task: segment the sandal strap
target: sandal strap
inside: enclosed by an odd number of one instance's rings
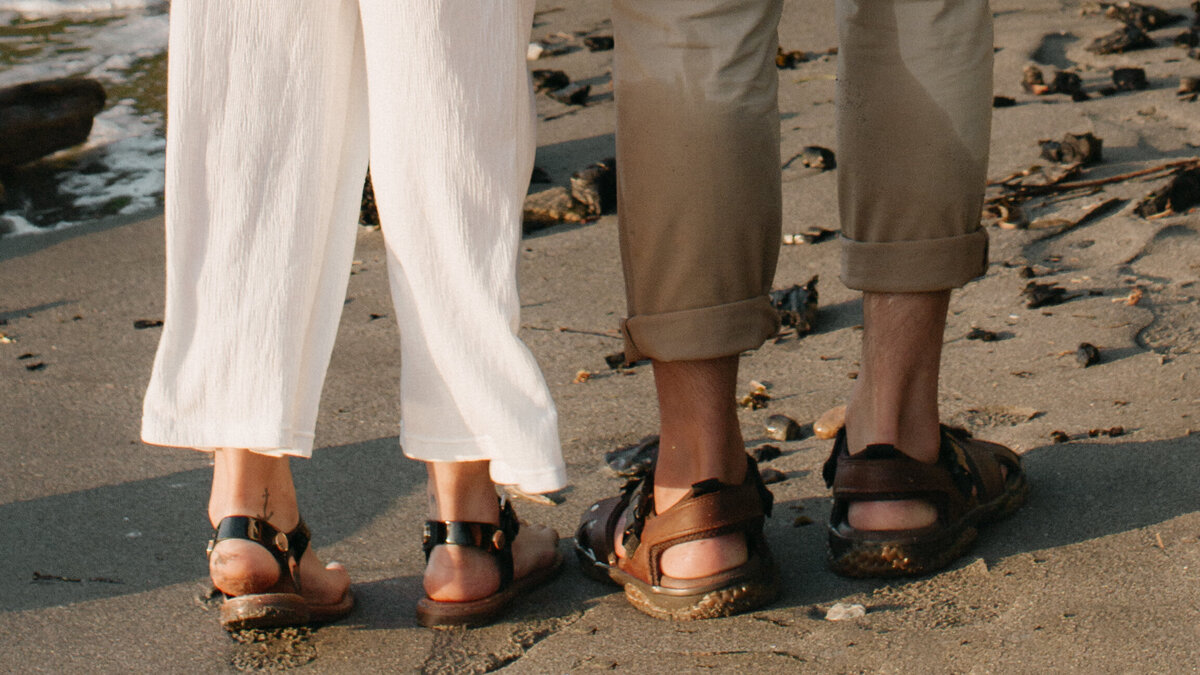
[[[499,498],[500,510],[499,525],[483,522],[459,521],[441,521],[429,520],[424,523],[422,547],[427,563],[434,547],[441,545],[461,546],[479,549],[493,556],[499,568],[500,576],[500,590],[504,589],[513,581],[513,562],[511,546],[519,532],[520,524],[511,503],[505,498]]]
[[[300,592],[299,562],[311,541],[311,532],[302,518],[293,530],[285,533],[264,520],[255,516],[226,516],[216,526],[206,548],[206,556],[210,557],[215,546],[222,541],[232,539],[252,541],[266,548],[276,560],[282,572],[286,572],[290,578],[296,592]]]
[[[931,464],[912,459],[890,444],[871,445],[859,453],[850,456],[844,428],[840,430],[830,456],[822,470],[827,486],[832,488],[835,502],[835,516],[852,501],[883,501],[905,499],[919,499],[932,503],[946,522],[951,522],[967,511],[1004,493],[1005,482],[1001,468],[1020,471],[1020,460],[1012,451],[1001,445],[975,439],[966,430],[941,426],[941,443],[937,460]]]
[[[627,528],[624,544],[632,573],[654,585],[659,585],[662,577],[660,559],[666,550],[678,544],[739,532],[745,534],[749,551],[765,550],[765,542],[762,538],[762,527],[773,506],[773,496],[763,483],[755,462],[748,456],[746,478],[738,485],[725,484],[713,478],[693,484],[691,493],[659,515],[654,513],[651,487],[649,499],[643,499],[631,515],[635,518],[632,536]]]

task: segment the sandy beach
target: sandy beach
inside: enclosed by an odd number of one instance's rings
[[[417,627],[412,608],[420,594],[423,472],[401,454],[397,442],[399,350],[379,231],[360,227],[356,263],[323,398],[314,460],[294,464],[304,514],[322,556],[348,565],[360,604],[349,618],[329,626],[230,637],[219,625],[206,574],[208,462],[201,453],[145,446],[138,441],[141,403],[160,329],[134,325],[163,318],[162,218],[112,219],[45,234],[0,239],[0,672],[193,672],[301,668],[314,672],[864,672],[1194,672],[1200,669],[1200,254],[1200,210],[1148,219],[1133,212],[1142,198],[1170,179],[1166,172],[1125,179],[1124,175],[1200,155],[1200,103],[1176,96],[1180,76],[1200,77],[1200,63],[1171,42],[1187,22],[1152,31],[1157,48],[1100,56],[1084,47],[1121,25],[1070,0],[996,0],[996,94],[1015,98],[1015,106],[995,109],[989,177],[1000,179],[1041,164],[1039,141],[1087,131],[1103,139],[1103,160],[1070,181],[1115,179],[1096,190],[1057,191],[1021,202],[1028,228],[992,227],[989,273],[952,296],[940,400],[944,419],[1021,452],[1033,487],[1029,502],[1015,517],[988,529],[968,556],[942,574],[893,582],[843,579],[825,569],[824,529],[830,502],[819,472],[830,443],[811,437],[779,444],[784,454],[764,465],[784,472],[766,534],[782,565],[783,596],[763,610],[728,619],[686,623],[657,622],[632,609],[619,591],[591,581],[572,566],[497,624],[482,629],[434,631]],[[603,453],[656,432],[652,374],[647,366],[611,371],[603,357],[622,348],[615,329],[625,307],[614,213],[587,225],[558,225],[527,236],[521,256],[522,335],[541,364],[558,405],[564,450],[573,483],[558,506],[518,503],[522,517],[556,526],[564,555],[581,511],[622,484],[604,466]],[[838,243],[832,240],[782,247],[776,289],[819,278],[820,309],[814,334],[772,341],[741,359],[741,394],[755,381],[769,385],[769,407],[739,413],[749,445],[762,444],[766,417],[781,413],[806,424],[847,397],[857,366],[862,317],[859,296],[839,284]],[[611,35],[604,0],[541,0],[532,39],[578,45],[572,52],[531,62],[592,86],[587,106],[568,106],[539,94],[538,165],[563,186],[570,174],[614,152],[610,53],[582,49],[582,35]],[[781,166],[811,144],[833,148],[835,54],[780,70]],[[784,233],[837,227],[836,174],[791,163],[784,170]],[[780,34],[783,49],[823,53],[836,45],[832,4],[787,0]],[[1025,92],[1021,72],[1028,65],[1077,71],[1090,100]],[[1101,96],[1116,67],[1144,67],[1149,88]],[[1030,275],[1064,289],[1066,302],[1031,308],[1024,294]],[[834,603],[861,604],[866,616],[835,623],[824,618]],[[1099,349],[1100,362],[1083,369],[1075,352],[1086,341]],[[1114,198],[1105,215],[1077,223],[1089,210]],[[1160,4],[1193,20],[1186,0]],[[974,328],[992,332],[994,340],[967,339]]]

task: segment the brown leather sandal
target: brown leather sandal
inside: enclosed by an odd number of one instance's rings
[[[653,468],[639,481],[628,482],[621,495],[595,503],[585,514],[575,536],[575,549],[585,575],[622,586],[631,605],[656,619],[690,620],[728,616],[762,606],[776,597],[778,572],[762,532],[765,519],[770,513],[774,497],[762,482],[755,462],[748,457],[746,477],[740,485],[730,485],[711,479],[694,484],[690,494],[662,513],[656,515],[653,503]],[[663,574],[659,563],[664,550],[681,543],[710,538],[731,533],[744,534],[749,556],[746,564],[705,577],[694,579],[676,579]],[[615,551],[616,526],[623,514],[627,525],[621,534],[627,557],[618,557]]]
[[[500,574],[500,585],[495,593],[477,600],[459,602],[439,601],[426,597],[418,601],[416,613],[419,624],[426,627],[448,626],[474,626],[486,624],[493,620],[517,598],[528,591],[550,580],[562,569],[562,556],[557,551],[553,563],[515,579],[511,546],[519,533],[520,523],[510,502],[501,497],[499,525],[479,522],[451,521],[425,521],[422,548],[427,562],[435,546],[441,545],[462,546],[480,549],[495,558]]]
[[[331,621],[343,617],[353,608],[354,599],[349,587],[338,602],[330,604],[314,604],[302,596],[298,563],[309,546],[311,534],[302,519],[291,532],[284,533],[263,519],[247,516],[228,516],[220,521],[207,545],[206,555],[210,558],[217,543],[230,539],[242,539],[260,544],[272,554],[280,566],[279,582],[265,592],[235,596],[223,594],[225,599],[220,609],[221,625],[230,631],[304,625]]]
[[[977,537],[977,526],[1007,517],[1024,503],[1029,487],[1019,456],[1002,445],[975,439],[965,430],[941,426],[941,446],[937,461],[931,465],[908,457],[890,444],[869,445],[863,452],[850,456],[844,428],[839,430],[831,456],[822,470],[827,486],[832,487],[834,502],[829,525],[829,563],[834,572],[850,577],[889,577],[922,575],[943,568],[962,555]],[[846,519],[851,502],[881,501],[906,499],[925,500],[937,508],[938,520],[928,527],[905,530],[871,531],[853,529]]]

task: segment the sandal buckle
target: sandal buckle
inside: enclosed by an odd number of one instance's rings
[[[289,541],[286,534],[282,532],[277,532],[274,538],[274,544],[279,551],[286,553],[289,548]]]
[[[507,543],[507,538],[503,530],[498,529],[493,532],[491,539],[491,544],[495,550],[503,550]]]

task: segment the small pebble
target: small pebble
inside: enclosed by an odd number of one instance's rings
[[[1075,358],[1078,365],[1083,368],[1087,368],[1100,362],[1101,358],[1099,349],[1092,344],[1084,342],[1079,345],[1075,352]]]
[[[825,440],[833,439],[844,425],[845,421],[845,406],[837,406],[826,411],[813,423],[814,435],[818,438]]]
[[[975,340],[987,342],[996,341],[998,337],[997,333],[976,327],[973,327],[966,336],[966,340]]]
[[[788,441],[799,440],[802,436],[802,430],[799,424],[794,420],[786,415],[776,414],[767,418],[765,425],[767,437],[773,440],[780,441]]]
[[[1051,439],[1056,443],[1064,443],[1070,441],[1070,436],[1066,433],[1060,430],[1055,430],[1050,433]]]
[[[825,619],[829,621],[840,621],[864,617],[866,613],[866,608],[860,604],[853,604],[837,603],[830,608],[825,615]]]

